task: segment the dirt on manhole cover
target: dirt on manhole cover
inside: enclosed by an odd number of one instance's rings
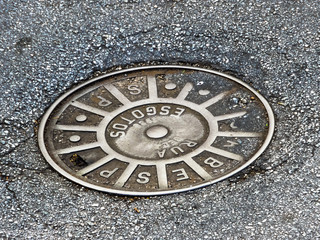
[[[262,96],[240,80],[225,74],[205,69],[183,66],[151,66],[124,70],[109,74],[91,80],[71,90],[62,96],[52,105],[44,116],[39,129],[39,145],[44,156],[55,169],[67,178],[87,187],[112,193],[130,195],[161,195],[189,190],[205,186],[229,177],[249,165],[264,151],[271,139],[274,128],[274,117],[270,106]]]

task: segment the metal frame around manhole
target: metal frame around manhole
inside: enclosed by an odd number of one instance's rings
[[[186,191],[210,185],[216,182],[223,180],[244,169],[260,156],[267,147],[271,140],[273,135],[275,125],[274,116],[271,108],[266,99],[247,84],[236,78],[226,74],[217,71],[195,67],[175,65],[162,65],[158,66],[149,66],[126,69],[120,71],[114,72],[95,78],[83,83],[67,92],[57,99],[50,107],[44,115],[40,124],[38,134],[38,139],[41,152],[52,167],[65,177],[73,181],[86,187],[101,191],[117,194],[139,196],[162,195]],[[166,190],[154,192],[143,192],[118,189],[105,188],[85,181],[85,180],[77,177],[71,172],[59,166],[52,158],[47,150],[44,135],[46,124],[51,114],[54,110],[64,99],[82,88],[87,87],[94,83],[104,79],[127,73],[146,70],[154,70],[157,69],[175,69],[196,71],[203,72],[219,76],[230,80],[242,86],[247,89],[256,96],[263,105],[268,115],[268,132],[262,145],[256,153],[240,167],[229,173],[218,178],[194,186],[178,189]],[[137,106],[145,103],[149,103],[149,99],[136,104]],[[196,108],[196,104],[194,104],[193,108]],[[188,102],[191,106],[192,103]],[[100,139],[102,136],[100,133]]]

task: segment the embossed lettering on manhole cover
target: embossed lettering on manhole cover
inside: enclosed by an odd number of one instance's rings
[[[48,162],[59,172],[66,177],[87,187],[112,193],[131,195],[158,195],[184,191],[205,186],[229,177],[249,165],[264,151],[271,139],[274,128],[274,119],[272,111],[266,100],[249,86],[236,78],[214,71],[199,68],[179,66],[151,66],[125,70],[105,75],[87,82],[71,90],[59,98],[50,108],[44,116],[39,129],[39,142],[41,150]]]

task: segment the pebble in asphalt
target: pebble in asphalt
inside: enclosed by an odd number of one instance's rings
[[[318,1],[243,1],[133,1],[84,1],[67,0],[63,1],[0,1],[0,104],[0,190],[0,239],[217,239],[320,239],[320,150],[319,95],[320,35],[319,16],[320,6]],[[256,162],[236,176],[208,187],[185,193],[158,197],[142,198],[121,197],[86,189],[62,177],[49,166],[39,152],[35,133],[38,122],[44,112],[57,97],[74,85],[94,76],[100,71],[108,71],[133,66],[161,63],[185,63],[219,70],[240,78],[258,90],[267,98],[274,110],[277,124],[274,138],[268,149]]]

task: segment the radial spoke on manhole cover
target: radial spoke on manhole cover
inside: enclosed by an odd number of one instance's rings
[[[251,163],[264,151],[271,139],[274,127],[274,119],[272,111],[266,100],[249,86],[236,78],[211,70],[182,66],[151,66],[125,70],[105,75],[91,80],[71,90],[59,98],[50,108],[44,116],[39,129],[39,144],[42,152],[47,160],[55,169],[68,178],[87,187],[112,193],[132,195],[158,195],[184,191],[205,186],[226,178],[243,169]]]

